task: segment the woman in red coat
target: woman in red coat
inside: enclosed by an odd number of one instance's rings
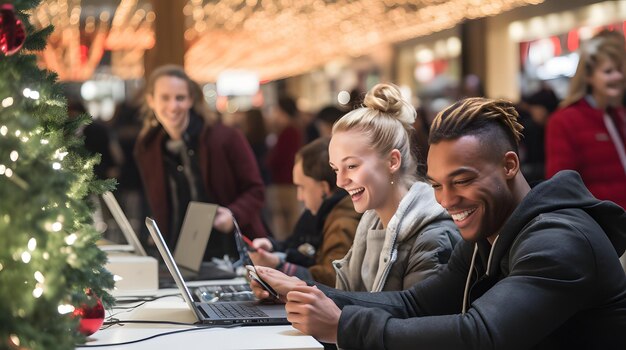
[[[612,201],[626,208],[626,154],[625,150],[626,128],[626,116],[622,103],[625,85],[624,72],[625,53],[623,36],[612,33],[608,35],[599,35],[589,40],[582,48],[576,73],[571,82],[568,96],[563,102],[560,109],[549,120],[546,132],[546,178],[550,177],[560,170],[571,169],[579,172],[585,184],[595,197]]]
[[[144,125],[135,147],[135,156],[152,214],[172,251],[175,247],[189,200],[214,203],[219,205],[213,225],[214,232],[230,233],[233,229],[232,216],[236,218],[244,234],[251,238],[266,237],[260,214],[264,201],[264,188],[257,164],[249,145],[241,133],[214,120],[204,101],[200,87],[187,76],[180,66],[167,65],[156,69],[147,80],[144,105]],[[236,254],[234,240],[231,235],[212,234],[207,249],[206,258],[213,256],[221,257],[226,253]]]

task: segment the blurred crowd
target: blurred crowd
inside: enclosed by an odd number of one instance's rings
[[[561,101],[548,84],[542,84],[538,90],[520,98],[516,106],[524,129],[520,149],[523,173],[532,186],[550,177],[559,170],[570,169],[578,171],[592,193],[601,199],[610,199],[622,206],[626,206],[626,156],[624,150],[626,127],[624,111],[624,37],[618,32],[602,31],[581,46],[578,70],[571,80],[568,95]],[[313,113],[300,110],[294,96],[280,95],[272,105],[223,115],[215,111],[207,111],[216,122],[240,131],[252,151],[265,193],[260,212],[265,233],[280,241],[287,240],[293,232],[297,222],[305,208],[298,200],[292,174],[295,156],[300,148],[321,137],[330,137],[333,124],[346,113],[361,105],[366,91],[353,90],[349,104],[343,105],[329,105]],[[137,164],[134,152],[143,124],[142,97],[119,104],[112,119],[105,122],[95,117],[93,123],[83,129],[86,146],[92,152],[101,154],[101,161],[95,170],[97,176],[103,178],[116,178],[118,182],[116,194],[136,230],[143,233],[142,218],[153,213]],[[437,111],[418,108],[418,114],[413,125],[412,144],[418,163],[418,174],[423,176],[426,172],[427,140],[431,121]],[[450,103],[459,98],[485,95],[480,79],[473,75],[464,77],[460,96],[449,96]],[[70,114],[85,113],[80,101],[69,101]]]

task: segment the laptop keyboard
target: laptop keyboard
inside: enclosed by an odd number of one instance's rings
[[[217,285],[207,285],[195,287],[193,289],[194,294],[200,301],[210,303],[222,301],[250,301],[255,300],[254,294],[252,292],[249,285],[246,282],[241,284]]]
[[[211,309],[218,315],[222,318],[237,318],[239,319],[244,318],[267,317],[269,316],[255,306],[238,304],[236,303],[215,303],[206,305]]]

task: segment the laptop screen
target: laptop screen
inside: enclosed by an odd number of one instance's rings
[[[211,233],[215,216],[216,216],[218,205],[209,203],[191,201],[188,205],[182,227],[181,228],[176,247],[173,255],[176,262],[180,267],[196,272],[200,271],[206,249]]]
[[[130,244],[136,255],[147,256],[146,252],[143,247],[138,237],[116,199],[114,195],[109,191],[107,191],[101,195],[106,205],[125,238],[128,244]]]
[[[148,229],[164,261],[185,301],[194,312],[197,318],[201,319],[199,312],[195,306],[190,292],[185,283],[181,273],[176,264],[164,240],[156,223],[153,219],[146,217],[145,222]]]

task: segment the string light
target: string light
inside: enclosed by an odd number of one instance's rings
[[[6,108],[12,105],[14,101],[12,97],[8,97],[4,99],[3,99],[1,103],[2,107]]]
[[[34,99],[35,100],[39,99],[40,94],[39,93],[38,91],[33,90],[29,88],[25,88],[23,91],[23,95],[28,98]]]
[[[356,57],[377,51],[382,46],[415,38],[450,28],[467,19],[490,16],[524,5],[541,3],[545,0],[453,0],[445,1],[423,0],[298,0],[263,1],[253,0],[240,1],[228,0],[189,0],[183,9],[186,19],[185,39],[189,47],[185,55],[185,68],[194,79],[201,81],[216,81],[218,75],[225,69],[243,69],[256,72],[264,80],[271,80],[304,73],[336,59],[344,57]]]
[[[35,290],[34,288],[32,293],[33,297],[38,298],[43,294],[43,287],[39,284],[37,284]]]
[[[63,227],[62,223],[58,222],[54,222],[51,227],[53,232],[57,232],[61,231]],[[67,243],[69,237],[73,235],[76,236],[73,234],[65,238]],[[72,244],[70,243],[69,243],[67,244]],[[75,238],[74,239],[75,241]]]
[[[40,283],[44,283],[45,279],[43,275],[40,271],[36,271],[34,274],[34,277],[36,281]]]
[[[6,136],[8,132],[8,128],[4,125],[0,126],[0,133],[2,136]]]
[[[19,155],[17,151],[13,150],[10,154],[10,158],[13,162],[17,161],[17,160],[19,157]]]
[[[59,314],[66,314],[74,311],[75,309],[76,308],[72,305],[68,304],[63,304],[58,306],[58,310],[57,308]]]
[[[55,29],[51,35],[43,52],[38,53],[43,64],[49,69],[57,73],[61,81],[84,81],[91,78],[99,64],[103,54],[107,51],[111,53],[112,73],[123,79],[137,79],[143,77],[144,52],[154,46],[155,40],[153,26],[155,16],[148,1],[121,0],[112,17],[108,10],[98,14],[93,11],[94,7],[90,6],[83,8],[81,0],[66,0],[59,6],[59,0],[45,0],[35,9],[29,19],[36,28],[40,29],[52,24]]]
[[[34,251],[36,249],[37,243],[36,239],[33,237],[29,239],[27,246],[30,251]]]
[[[68,154],[68,152],[66,151],[56,150],[53,157],[62,161]]]
[[[14,334],[11,334],[9,338],[12,343],[17,347],[21,346],[20,345],[20,340],[18,336]]]
[[[24,263],[29,263],[32,257],[30,253],[26,252],[24,252],[21,254],[21,258]]]
[[[68,245],[72,245],[76,242],[77,238],[78,238],[76,234],[73,233],[69,235],[65,238],[65,241]]]

